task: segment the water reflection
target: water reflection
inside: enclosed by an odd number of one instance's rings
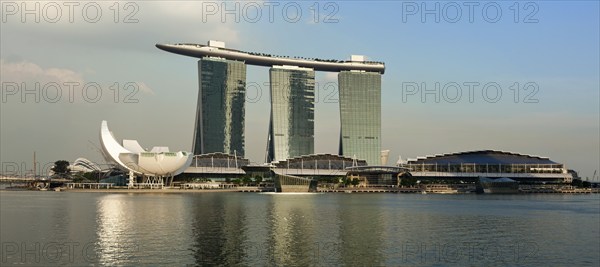
[[[470,265],[480,266],[497,265],[543,265],[549,262],[560,266],[579,265],[597,266],[600,260],[596,248],[600,234],[599,196],[514,196],[508,197],[372,194],[261,195],[237,193],[164,194],[97,194],[75,193],[1,192],[0,240],[12,253],[2,254],[0,265],[43,266],[65,264],[77,265],[170,266],[198,265],[293,266],[333,266]],[[59,261],[51,261],[60,256],[57,247],[73,243],[75,259],[63,254]],[[43,247],[53,243],[48,253]],[[27,249],[29,254],[21,254],[22,249]]]
[[[337,220],[339,222],[341,249],[341,257],[343,265],[354,266],[378,266],[383,265],[382,260],[386,259],[382,254],[382,249],[384,234],[383,228],[384,218],[381,213],[380,207],[371,203],[365,202],[363,197],[358,196],[346,198],[344,202],[339,204],[340,205],[353,208],[341,208]]]
[[[125,202],[127,196],[122,194],[106,195],[98,201],[98,234],[97,249],[100,263],[105,264],[123,264],[121,257],[126,256],[126,253],[121,253],[121,247],[125,244],[131,243],[132,240],[128,238],[128,234],[135,230],[134,225],[135,222],[127,219],[126,214],[130,211]]]
[[[190,211],[193,215],[191,226],[194,243],[191,249],[197,265],[221,265],[226,266],[239,265],[247,255],[247,251],[243,248],[246,242],[246,229],[245,220],[247,209],[243,209],[238,197],[231,194],[208,193],[206,194],[200,194],[193,198]]]
[[[190,220],[187,210],[185,198],[180,195],[158,194],[107,194],[100,197],[97,202],[97,231],[96,244],[94,248],[87,248],[84,252],[89,262],[98,262],[103,265],[175,264],[179,263],[190,262],[189,246],[191,242],[188,224]]]
[[[271,265],[282,266],[297,265],[302,266],[309,265],[315,258],[316,233],[315,233],[317,218],[315,215],[315,208],[317,196],[313,195],[287,195],[270,195],[268,202],[268,222],[265,223],[270,226],[270,233],[268,243],[267,259]]]
[[[39,192],[25,191],[9,192],[0,192],[0,240],[2,245],[0,251],[0,266],[22,265],[29,266],[46,266],[50,263],[56,265],[76,264],[81,265],[86,263],[81,257],[80,253],[84,245],[94,238],[94,233],[89,229],[94,227],[94,216],[86,207],[91,202],[77,194],[74,194],[68,198],[52,192]],[[82,225],[80,221],[92,222],[88,225]]]

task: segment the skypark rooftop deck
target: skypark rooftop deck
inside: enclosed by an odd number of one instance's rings
[[[311,58],[279,56],[262,53],[248,52],[221,47],[196,44],[156,44],[156,47],[162,50],[182,55],[200,58],[208,56],[243,61],[247,64],[261,66],[265,66],[269,67],[277,65],[285,65],[311,68],[317,71],[327,71],[334,72],[354,70],[358,71],[377,72],[383,74],[385,70],[384,62],[366,61],[338,60],[331,60]]]

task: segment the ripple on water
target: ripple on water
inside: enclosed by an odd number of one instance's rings
[[[1,242],[33,244],[37,242],[76,242],[82,245],[91,244],[72,263],[78,265],[225,265],[280,266],[297,265],[318,266],[341,265],[419,265],[424,266],[467,265],[550,265],[567,266],[580,265],[597,266],[600,261],[598,242],[600,238],[600,195],[576,196],[538,195],[493,196],[475,195],[340,194],[277,195],[241,193],[165,194],[91,194],[67,192],[1,192],[0,197]],[[6,265],[49,265],[42,258],[39,263],[23,261],[18,255],[8,255]]]

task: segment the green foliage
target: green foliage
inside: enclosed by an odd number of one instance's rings
[[[247,185],[251,183],[252,181],[251,177],[249,176],[244,176],[242,179],[242,184]]]
[[[403,186],[413,186],[417,185],[417,179],[413,177],[402,177],[402,179],[400,185]]]
[[[352,185],[355,186],[359,185],[360,184],[360,180],[358,179],[352,179],[351,182]]]
[[[99,182],[101,174],[97,171],[93,171],[91,172],[83,173],[82,175],[85,179],[90,181]]]
[[[582,182],[582,187],[586,188],[590,188],[591,186],[591,182],[585,181]]]
[[[263,177],[258,175],[257,174],[254,178],[254,182],[255,181],[257,185],[261,183],[263,181]]]
[[[580,179],[573,179],[571,185],[576,187],[585,188],[589,188],[591,187],[591,183],[587,181],[584,181]]]
[[[93,171],[91,172],[78,172],[74,174],[71,174],[70,177],[75,183],[86,182],[99,182],[101,173],[97,171]]]
[[[52,170],[55,174],[60,175],[65,175],[69,173],[70,172],[69,165],[70,165],[68,161],[64,160],[59,160],[55,162],[53,168],[52,166]]]
[[[83,182],[85,179],[84,175],[81,172],[77,174],[72,177],[73,182],[78,183]]]

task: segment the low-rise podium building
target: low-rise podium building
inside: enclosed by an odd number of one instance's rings
[[[480,177],[495,178],[509,178],[523,184],[532,183],[572,183],[572,174],[568,172],[564,164],[553,161],[546,157],[494,150],[479,150],[474,151],[440,154],[410,159],[404,164],[399,166],[408,168],[413,176],[420,180],[427,181],[450,182],[477,182]]]

